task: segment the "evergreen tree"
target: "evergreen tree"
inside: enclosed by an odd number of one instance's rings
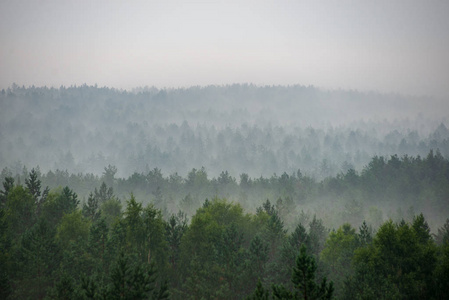
[[[317,259],[319,256],[324,247],[324,244],[328,234],[328,231],[323,224],[323,223],[321,219],[317,219],[315,215],[314,215],[313,219],[309,224],[309,233],[310,253],[312,253]]]
[[[109,261],[108,250],[109,243],[108,236],[108,228],[104,218],[101,218],[93,223],[89,229],[88,246],[89,251],[93,258],[98,264],[100,266],[100,270],[104,270],[108,266],[107,261]]]
[[[183,212],[179,210],[178,214],[172,214],[169,219],[165,226],[165,234],[168,245],[169,254],[168,255],[169,264],[172,269],[176,269],[179,257],[180,251],[181,240],[184,234],[187,229],[187,218]]]
[[[306,231],[305,227],[300,223],[299,223],[294,230],[288,237],[285,241],[282,247],[279,257],[279,267],[278,276],[276,281],[283,284],[287,286],[291,286],[291,271],[290,266],[294,265],[295,263],[298,252],[302,245],[306,245],[306,247],[310,247],[309,242],[309,236]]]
[[[315,259],[311,256],[307,254],[305,245],[301,245],[300,252],[296,260],[296,266],[293,268],[292,281],[297,290],[297,293],[303,297],[303,299],[331,299],[333,292],[333,285],[332,281],[328,286],[326,283],[326,279],[324,278],[321,285],[319,286],[315,283],[315,279],[316,265]]]
[[[105,182],[102,182],[102,183],[99,189],[95,188],[94,193],[94,197],[98,205],[102,205],[105,202],[113,198],[114,198],[114,192],[112,186],[108,188],[108,187]]]
[[[315,281],[316,263],[314,257],[307,254],[306,247],[303,243],[300,249],[300,253],[296,259],[296,263],[293,269],[291,280],[296,290],[293,292],[284,287],[284,285],[273,285],[273,298],[276,299],[332,299],[334,290],[332,281],[328,284],[326,278],[324,278],[319,286]]]
[[[10,258],[11,256],[11,249],[12,243],[9,230],[8,225],[5,219],[4,209],[0,207],[0,299],[7,299],[12,292],[11,285],[10,275],[11,271],[11,266],[12,262]]]
[[[435,242],[439,245],[443,245],[447,243],[449,244],[449,217],[441,228],[438,228],[438,231],[436,235],[435,236]]]
[[[269,290],[265,289],[262,284],[260,280],[260,278],[257,283],[256,289],[253,294],[247,297],[246,299],[249,300],[268,300],[270,295],[270,294]]]
[[[111,284],[109,288],[108,295],[109,299],[167,299],[169,295],[168,292],[168,287],[166,283],[162,283],[158,289],[156,286],[156,272],[152,264],[148,266],[144,264],[139,264],[131,265],[128,257],[121,253],[114,268],[111,270]]]
[[[49,192],[49,188],[48,185],[42,193],[41,192],[41,180],[37,177],[39,177],[38,171],[37,171],[33,168],[29,174],[29,178],[25,179],[26,186],[32,195],[37,206],[36,209],[37,214],[39,217],[41,210],[41,208],[43,204],[46,200]]]
[[[36,221],[36,204],[32,196],[28,190],[23,188],[23,186],[19,185],[9,190],[6,203],[4,208],[5,218],[8,224],[8,227],[11,232],[13,237],[19,237],[34,225]]]
[[[372,231],[371,227],[368,226],[364,220],[362,224],[359,228],[359,232],[358,237],[359,245],[363,247],[368,245],[371,244],[372,240]]]
[[[4,180],[3,185],[4,191],[0,191],[0,208],[4,206],[7,200],[8,195],[14,186],[14,178],[9,176],[7,176]]]
[[[55,239],[55,231],[49,226],[45,220],[40,219],[35,225],[22,236],[20,247],[17,253],[17,272],[16,287],[18,287],[14,292],[14,296],[20,298],[25,298],[30,297],[35,299],[43,297],[46,293],[47,288],[52,286],[53,278],[53,274],[57,269],[61,260],[61,250]]]
[[[85,202],[83,205],[82,212],[84,217],[92,221],[92,222],[97,220],[100,216],[100,212],[98,211],[99,207],[98,202],[98,198],[96,197],[91,193],[90,193],[87,201],[87,205]]]

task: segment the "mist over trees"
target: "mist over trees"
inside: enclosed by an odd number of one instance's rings
[[[437,99],[336,90],[328,91],[308,86],[267,86],[241,85],[197,87],[174,89],[141,88],[130,92],[92,86],[50,88],[20,87],[14,85],[0,94],[0,131],[2,142],[0,146],[0,168],[8,167],[18,173],[23,166],[39,166],[44,171],[56,169],[100,175],[104,167],[110,165],[117,166],[119,176],[128,176],[135,172],[146,172],[158,167],[165,174],[177,173],[184,176],[192,169],[204,167],[211,176],[217,176],[224,170],[236,177],[243,172],[255,177],[294,172],[300,167],[304,174],[320,179],[353,169],[361,171],[373,156],[405,155],[424,156],[432,149],[437,150],[445,157],[449,156],[449,131],[447,127],[447,104]]]
[[[235,85],[169,89],[143,88],[127,91],[89,86],[50,88],[13,86],[0,93],[0,299],[400,299],[445,299],[449,291],[449,139],[447,103],[437,99],[336,90],[329,91],[312,87]]]

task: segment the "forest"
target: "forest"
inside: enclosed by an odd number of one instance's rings
[[[128,178],[115,178],[116,167],[108,166],[100,176],[51,172],[42,175],[35,167],[29,173],[13,174],[7,169],[2,170],[3,188],[1,192],[1,298],[22,299],[150,299],[269,299],[297,299],[302,297],[312,299],[444,299],[449,290],[449,219],[443,220],[449,214],[449,161],[431,150],[426,157],[374,157],[360,175],[352,169],[346,173],[319,181],[298,173],[252,179],[246,174],[241,174],[239,182],[225,171],[217,178],[209,179],[204,169],[192,170],[187,177],[172,175],[165,178],[157,168],[145,175],[136,173]],[[389,207],[394,202],[400,206],[385,215],[381,208]],[[120,199],[113,189],[120,191],[135,191]],[[79,198],[76,190],[81,192],[93,186],[86,197]],[[431,223],[441,223],[432,228],[424,215],[431,216]],[[313,209],[316,202],[330,207]],[[179,207],[178,212],[172,214],[173,207]],[[249,205],[258,199],[258,206]],[[183,193],[188,193],[176,203]]]
[[[204,167],[214,177],[227,170],[235,178],[243,172],[253,177],[295,172],[300,168],[302,173],[320,179],[353,169],[360,172],[375,155],[387,157],[393,155],[426,156],[431,149],[438,150],[445,158],[449,158],[449,137],[447,107],[446,102],[440,99],[341,90],[328,91],[311,86],[263,86],[237,85],[194,87],[183,89],[167,89],[145,88],[127,91],[85,85],[59,88],[13,86],[0,92],[0,169],[7,167],[19,174],[23,165],[30,167],[39,165],[42,170],[67,170],[71,173],[93,173],[99,176],[107,165],[117,166],[119,177],[126,177],[136,172],[147,173],[157,167],[165,174],[177,173],[184,177],[194,168]]]
[[[0,299],[446,299],[449,291],[449,135],[447,114],[441,101],[431,98],[337,90],[329,91],[309,86],[268,86],[240,85],[161,89],[147,87],[126,91],[87,85],[55,88],[39,87],[21,87],[14,85],[0,93],[0,246]]]

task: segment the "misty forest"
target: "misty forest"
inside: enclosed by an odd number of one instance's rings
[[[85,85],[55,88],[13,85],[0,93],[0,299],[447,299],[449,292],[449,113],[443,100],[435,98],[349,90],[328,90],[311,86],[262,86],[247,84],[177,88],[144,87],[127,90]]]

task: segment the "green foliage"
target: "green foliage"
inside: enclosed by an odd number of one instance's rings
[[[105,221],[108,226],[108,227],[112,227],[112,225],[122,217],[122,206],[119,200],[114,198],[111,198],[100,205],[100,208],[101,216],[105,218]]]
[[[309,237],[310,253],[312,253],[318,259],[319,255],[323,249],[328,233],[328,231],[323,224],[323,220],[319,219],[314,215],[313,219],[309,224]]]
[[[444,245],[447,243],[449,243],[449,217],[441,228],[438,228],[438,231],[436,235],[435,236],[435,240],[438,245]]]
[[[109,241],[109,234],[108,236],[109,229],[104,218],[101,218],[93,223],[90,227],[89,231],[88,242],[88,251],[92,257],[92,259],[100,264],[100,269],[104,269],[108,266],[107,262],[109,261],[108,251]]]
[[[5,204],[6,203],[9,192],[11,191],[14,186],[14,178],[9,176],[7,176],[4,181],[3,184],[4,191],[0,191],[0,207],[3,207]]]
[[[273,285],[273,299],[332,299],[334,290],[332,281],[328,285],[325,277],[319,286],[315,281],[315,273],[317,269],[314,257],[308,254],[307,255],[306,246],[303,244],[300,249],[299,254],[296,259],[296,263],[293,268],[291,280],[295,289],[294,293],[282,285]]]
[[[296,266],[293,268],[292,281],[294,285],[297,289],[300,295],[305,299],[331,299],[333,292],[333,286],[332,281],[328,286],[325,278],[323,280],[320,286],[315,283],[315,276],[316,266],[315,259],[311,256],[306,254],[306,246],[302,245],[300,249],[300,253],[296,260]]]
[[[269,290],[265,289],[262,284],[260,280],[260,278],[257,283],[256,289],[252,295],[247,297],[246,299],[249,300],[268,300],[269,298],[269,294],[270,294]]]
[[[161,272],[166,269],[167,265],[167,253],[168,249],[166,240],[165,233],[166,224],[162,217],[162,214],[160,210],[155,208],[151,203],[143,210],[142,215],[145,237],[147,253],[147,263],[155,262],[157,267]]]
[[[72,279],[67,273],[63,273],[60,277],[59,281],[55,284],[54,288],[50,289],[48,296],[48,298],[52,299],[69,300],[73,299],[78,298],[76,294],[75,287]]]
[[[12,291],[11,286],[10,277],[12,260],[11,259],[11,249],[12,243],[9,230],[8,225],[5,218],[5,214],[3,208],[0,208],[0,298],[5,299],[9,296]]]
[[[40,177],[40,172],[35,170],[34,167],[29,174],[29,178],[25,179],[25,183],[27,188],[31,194],[32,194],[34,199],[37,206],[37,214],[40,215],[42,205],[45,202],[49,192],[49,188],[48,186],[43,190],[45,191],[41,192],[41,180],[37,177]]]
[[[239,294],[244,283],[239,279],[245,266],[244,261],[245,252],[243,246],[245,232],[251,227],[251,219],[243,214],[243,210],[240,205],[227,202],[226,200],[214,199],[199,209],[192,219],[191,225],[182,238],[181,253],[181,267],[185,273],[186,283],[184,287],[195,298],[206,297],[235,298]],[[204,288],[200,290],[196,287],[199,281]]]
[[[205,169],[191,171],[185,180],[177,174],[164,178],[159,168],[132,178],[139,196],[144,192],[147,201],[142,203],[132,194],[127,198],[123,213],[120,201],[106,184],[106,179],[121,193],[129,188],[131,179],[117,179],[112,167],[103,177],[74,175],[61,171],[48,175],[40,175],[37,169],[20,171],[20,178],[25,178],[26,187],[15,183],[7,171],[3,172],[4,189],[0,194],[0,298],[56,298],[109,299],[114,297],[165,298],[169,287],[173,299],[229,299],[306,298],[328,298],[334,295],[346,299],[443,299],[448,294],[449,258],[447,221],[436,233],[433,241],[429,224],[422,213],[412,218],[412,210],[398,210],[399,222],[383,222],[382,201],[389,201],[387,195],[405,195],[404,206],[421,209],[419,204],[429,197],[429,211],[435,207],[444,211],[448,164],[440,154],[431,152],[425,159],[407,157],[375,158],[363,173],[351,172],[318,182],[306,176],[293,174],[254,179],[242,175],[239,186],[229,172],[224,172],[217,178],[208,179]],[[338,222],[332,215],[341,216],[338,208],[341,203],[356,204],[357,217],[348,219],[353,221],[367,215],[369,223],[363,222],[358,232],[348,223],[331,232],[324,226]],[[306,214],[295,215],[296,203],[308,205],[318,198],[331,199],[326,214],[317,209],[317,216]],[[149,203],[152,194],[162,199],[159,207],[167,207],[167,212],[177,209],[177,202],[189,208],[192,219],[190,225],[184,212],[171,216]],[[73,182],[87,190],[101,186],[88,196],[81,211],[77,195],[70,187]],[[200,204],[198,200],[217,193],[239,200],[242,190],[246,195],[241,205],[218,197]],[[54,189],[44,198],[40,186],[48,179],[67,187]],[[246,214],[242,206],[255,210],[255,199],[279,199],[273,203],[267,200],[252,214]],[[431,225],[440,220],[438,216],[429,220]],[[336,285],[329,285],[325,278],[331,279]],[[154,276],[157,267],[159,277]]]
[[[343,286],[343,280],[352,274],[352,259],[355,251],[359,245],[358,236],[350,224],[344,224],[335,231],[330,232],[325,244],[324,248],[320,255],[323,262],[330,270],[329,278],[336,283],[337,288]],[[337,290],[335,294],[339,295],[341,291]]]
[[[102,182],[102,183],[99,189],[99,191],[96,187],[93,195],[96,203],[98,203],[98,205],[101,205],[107,201],[112,199],[114,198],[114,194],[112,186],[111,186],[108,188],[105,182]],[[115,175],[116,170],[113,172],[108,172],[110,173],[114,173]],[[113,176],[112,174],[108,175],[113,177]]]
[[[126,255],[122,252],[118,256],[116,261],[112,268],[108,283],[103,283],[94,278],[83,276],[80,283],[79,290],[80,297],[84,299],[169,299],[168,286],[166,282],[157,282],[156,270],[153,264],[142,264],[133,262],[136,257]]]
[[[304,226],[299,222],[295,229],[287,238],[284,242],[280,253],[278,267],[278,275],[276,281],[282,283],[287,287],[291,287],[291,266],[295,264],[296,259],[298,252],[302,245],[305,245],[306,247],[310,247],[309,241],[309,236]]]
[[[15,298],[42,298],[45,294],[47,288],[51,287],[53,281],[52,276],[57,269],[61,260],[61,249],[55,238],[55,231],[47,223],[44,219],[40,219],[32,228],[28,230],[22,235],[21,242],[16,254],[16,274],[15,285],[20,288],[15,290],[13,294]]]
[[[98,201],[96,197],[94,197],[92,193],[90,193],[87,201],[88,202],[83,204],[82,212],[84,217],[92,221],[93,221],[97,220],[100,216]]]
[[[142,208],[142,204],[137,202],[133,194],[131,194],[130,199],[126,201],[127,206],[124,213],[124,223],[126,224],[126,228],[127,246],[128,250],[134,249],[139,255],[141,257],[145,255],[145,251],[144,247],[145,239],[144,222],[143,224],[142,214],[143,210]]]
[[[251,241],[247,257],[246,267],[247,269],[247,273],[246,277],[248,282],[253,286],[257,278],[260,282],[260,278],[263,278],[265,274],[265,266],[269,258],[268,253],[268,245],[263,242],[262,238],[257,234]]]
[[[440,247],[438,253],[438,261],[435,270],[434,274],[435,282],[435,297],[438,299],[443,299],[449,295],[449,279],[448,281],[449,275],[449,242],[447,241],[442,245]]]
[[[26,230],[31,228],[36,221],[36,204],[33,197],[28,190],[19,185],[12,188],[8,191],[7,200],[4,207],[5,219],[7,223],[9,228],[14,236],[21,236]]]
[[[359,245],[363,247],[368,245],[371,244],[372,240],[372,228],[368,226],[366,222],[364,220],[362,224],[359,228],[358,240],[359,244]]]
[[[355,250],[355,276],[347,282],[347,293],[351,293],[359,297],[375,297],[381,299],[401,298],[406,299],[419,299],[432,297],[434,293],[432,278],[432,273],[436,265],[436,248],[430,237],[424,217],[421,215],[414,218],[412,225],[404,222],[395,225],[392,221],[385,222],[379,229],[371,245]]]
[[[61,221],[57,228],[56,238],[62,245],[65,249],[71,242],[74,243],[81,241],[86,242],[88,237],[90,224],[87,220],[83,218],[81,211],[77,210],[71,213],[66,214],[62,217]]]
[[[166,233],[165,234],[167,241],[169,254],[168,255],[168,259],[170,267],[173,271],[176,269],[179,259],[180,252],[181,240],[187,229],[188,225],[187,226],[188,221],[186,215],[181,211],[176,214],[171,215],[168,221],[165,226]]]
[[[43,204],[42,211],[42,217],[49,221],[51,226],[58,226],[59,223],[64,215],[65,214],[70,214],[76,211],[79,203],[78,197],[76,193],[66,186],[62,190],[58,189],[50,192],[46,200]]]

